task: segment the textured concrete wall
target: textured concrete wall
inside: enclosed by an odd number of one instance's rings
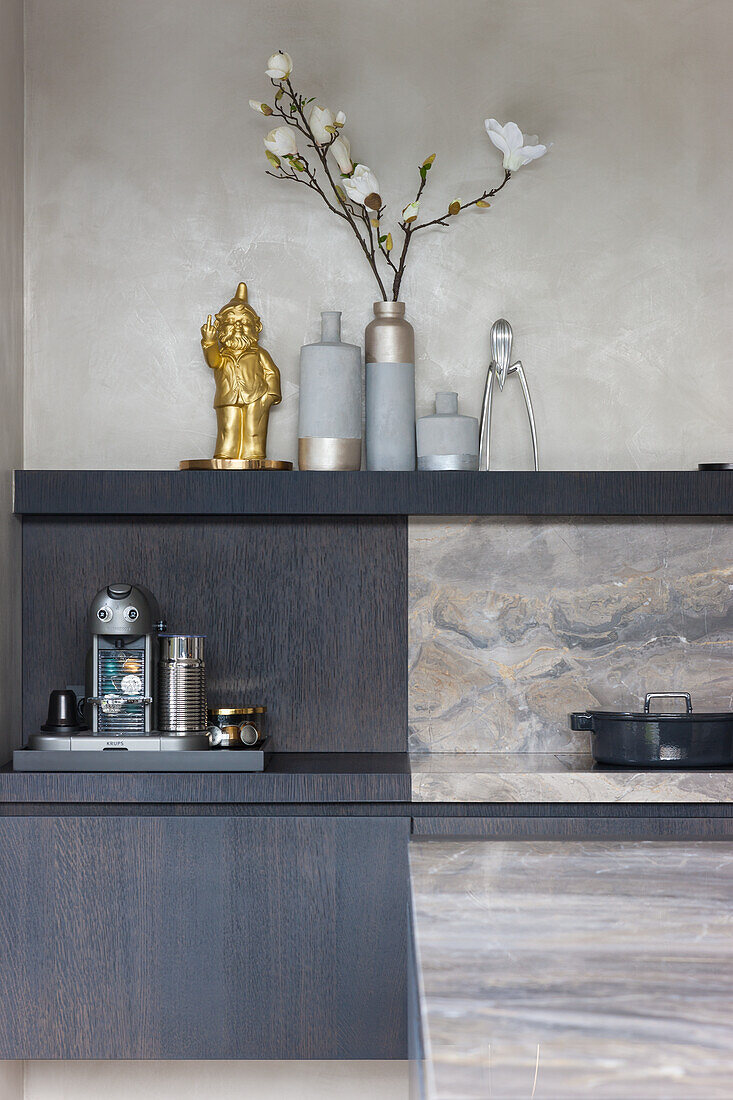
[[[0,764],[5,763],[11,749],[19,746],[20,721],[20,527],[11,513],[11,469],[22,465],[23,319],[23,0],[0,0],[0,182],[0,427]]]
[[[246,102],[267,92],[264,61],[274,47],[291,50],[303,89],[345,111],[356,155],[376,171],[395,212],[410,198],[421,158],[438,152],[423,210],[437,214],[456,194],[466,199],[502,176],[498,158],[483,132],[484,117],[510,118],[556,144],[544,161],[520,171],[489,211],[473,211],[416,241],[404,295],[417,332],[419,412],[426,412],[434,389],[458,388],[464,411],[478,412],[491,321],[502,313],[512,321],[537,406],[542,461],[546,468],[675,468],[733,454],[731,346],[733,342],[733,220],[729,195],[733,151],[726,140],[733,83],[729,54],[733,17],[730,0],[490,0],[402,0],[277,0],[115,0],[28,0],[26,459],[29,466],[172,467],[181,457],[209,454],[213,443],[212,383],[198,349],[198,325],[245,278],[264,320],[263,342],[283,371],[284,402],[272,416],[270,453],[285,458],[296,453],[298,345],[315,337],[320,309],[343,309],[345,339],[359,341],[375,294],[370,275],[347,231],[306,190],[266,178],[261,138],[267,124]],[[519,395],[512,383],[497,402],[496,466],[526,465],[529,453]]]

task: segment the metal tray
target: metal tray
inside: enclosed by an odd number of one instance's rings
[[[111,750],[106,751],[30,750],[16,750],[13,754],[13,769],[19,772],[242,772],[263,772],[272,753],[263,749],[217,750],[192,750],[176,752],[132,751]]]

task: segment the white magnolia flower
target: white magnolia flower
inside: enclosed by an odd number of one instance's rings
[[[292,71],[293,63],[291,56],[285,52],[279,52],[270,56],[267,63],[266,75],[272,79],[278,81],[287,79]]]
[[[538,143],[538,136],[525,136],[515,123],[509,122],[503,126],[494,119],[485,119],[485,127],[488,135],[493,144],[503,153],[503,167],[510,171],[515,171],[522,166],[544,155],[549,147]]]
[[[314,105],[309,116],[309,124],[318,145],[329,144],[333,136],[333,131],[329,132],[326,128],[335,126],[335,115],[329,108],[325,108],[318,105]]]
[[[343,179],[342,186],[351,200],[360,205],[367,206],[373,209],[381,206],[380,190],[378,181],[370,169],[366,165],[357,164],[352,175],[348,178]]]
[[[283,125],[270,131],[263,140],[266,148],[268,150],[276,156],[281,158],[293,155],[297,155],[298,151],[295,137],[291,128],[287,126]]]
[[[419,201],[413,201],[404,208],[402,212],[402,219],[404,223],[408,224],[416,220],[419,212]]]
[[[267,104],[263,102],[252,100],[249,100],[249,106],[254,110],[268,116],[273,114],[272,108]]]
[[[353,164],[350,157],[350,144],[349,139],[343,136],[338,136],[331,146],[330,150],[337,162],[340,172],[345,176],[351,174],[354,168]]]
[[[340,109],[336,114],[335,119],[335,123],[339,126],[343,126],[346,122],[346,117],[345,113]]]

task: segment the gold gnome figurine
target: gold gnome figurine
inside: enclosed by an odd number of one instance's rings
[[[292,469],[292,463],[266,459],[266,441],[270,407],[282,401],[279,370],[266,350],[259,346],[258,339],[262,326],[259,316],[248,303],[247,285],[240,281],[233,298],[217,313],[213,322],[210,314],[201,329],[201,344],[207,365],[214,371],[216,383],[214,406],[217,417],[217,436],[214,459],[210,460],[188,460],[180,464],[182,469]]]

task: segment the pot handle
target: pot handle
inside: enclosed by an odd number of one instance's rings
[[[570,729],[576,732],[586,731],[593,732],[593,716],[589,714],[576,712],[570,715]]]
[[[649,715],[650,711],[650,701],[653,699],[684,699],[686,703],[686,714],[692,713],[691,693],[683,692],[664,692],[662,693],[647,693],[645,698],[644,713]]]

